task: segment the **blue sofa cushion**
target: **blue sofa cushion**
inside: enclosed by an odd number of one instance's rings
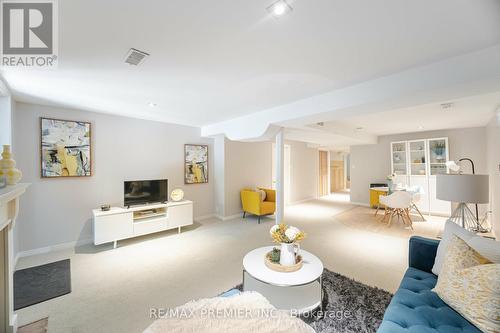
[[[429,239],[417,236],[412,236],[409,241],[409,267],[413,267],[426,272],[431,272],[432,268],[434,264],[437,251],[440,240]]]
[[[405,274],[399,289],[394,296],[390,304],[385,313],[383,321],[377,332],[380,333],[400,333],[404,332],[419,333],[481,333],[481,331],[474,326],[440,299],[438,295],[430,290],[437,284],[437,277],[431,273],[410,267]]]

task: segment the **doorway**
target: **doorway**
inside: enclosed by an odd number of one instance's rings
[[[291,146],[286,144],[284,146],[284,201],[285,205],[290,204],[291,182]],[[276,190],[276,147],[273,142],[272,149],[272,188]]]
[[[329,169],[329,152],[327,151],[319,151],[319,193],[318,193],[320,197],[330,194],[330,183],[329,178],[330,174]]]
[[[343,190],[346,188],[345,183],[344,161],[331,161],[330,168],[331,190],[332,194],[334,192],[338,192]]]

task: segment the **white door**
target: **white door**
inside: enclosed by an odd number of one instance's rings
[[[285,205],[290,204],[290,198],[291,176],[291,149],[290,145],[284,144],[284,182],[285,180],[284,187],[284,195]],[[275,144],[273,144],[272,149],[272,188],[276,190],[276,151]]]

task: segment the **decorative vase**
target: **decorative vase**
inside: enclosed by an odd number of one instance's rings
[[[280,258],[280,265],[287,266],[291,266],[296,264],[296,257],[298,250],[298,244],[294,243],[281,243]],[[297,252],[296,250],[297,247]]]
[[[14,185],[18,183],[22,177],[21,171],[15,168],[16,164],[15,160],[12,159],[12,155],[10,145],[3,145],[2,159],[0,161],[0,176],[5,176],[7,181],[7,185]]]
[[[388,183],[388,194],[391,194],[393,189],[393,181],[389,179],[387,183]]]

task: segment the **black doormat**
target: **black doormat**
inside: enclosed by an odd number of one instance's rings
[[[323,312],[320,316],[317,311],[300,318],[315,329],[317,333],[375,333],[380,325],[385,311],[390,302],[393,295],[388,292],[378,288],[369,286],[361,283],[337,273],[325,269],[322,276],[323,284]],[[241,284],[233,288],[242,290]]]
[[[48,300],[67,294],[71,292],[71,278],[70,259],[67,259],[39,266],[32,267],[16,271],[14,274],[14,310],[20,309]]]

